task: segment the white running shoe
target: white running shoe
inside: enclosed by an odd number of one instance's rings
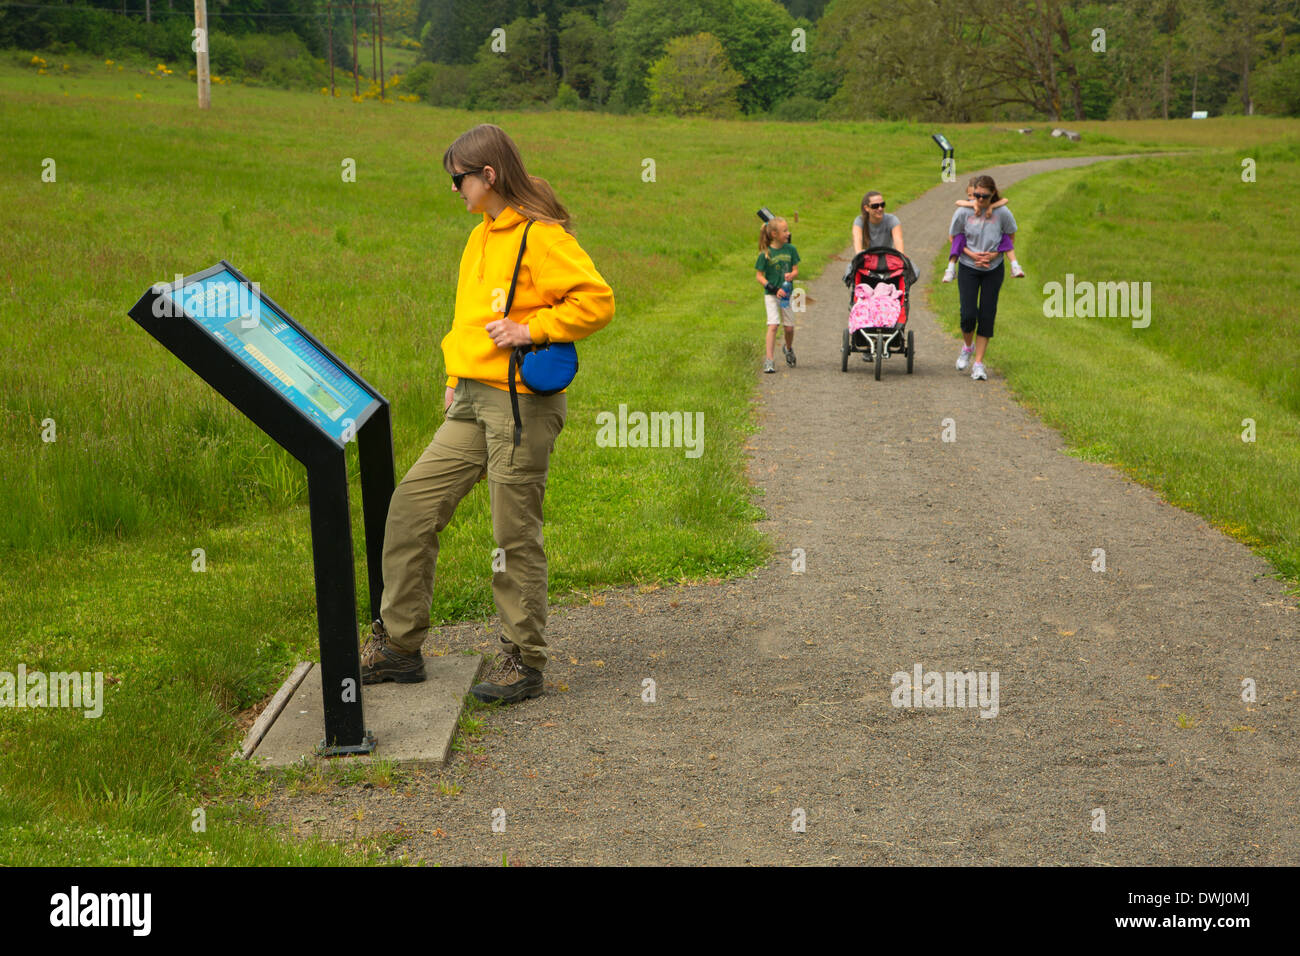
[[[951,262],[950,261],[943,275],[942,280],[943,283],[950,283],[955,278],[955,263]]]
[[[976,362],[973,366],[971,376],[972,380],[987,380],[987,376],[985,370],[985,366],[981,363]]]
[[[1025,273],[1018,260],[1011,263],[1011,272],[1013,276],[1018,278],[1025,277]]]
[[[964,346],[956,362],[956,369],[963,372],[970,364],[973,353],[973,348],[968,346]]]

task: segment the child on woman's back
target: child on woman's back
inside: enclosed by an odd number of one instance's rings
[[[756,280],[764,286],[767,323],[766,354],[763,371],[769,373],[775,372],[774,351],[777,324],[783,325],[785,341],[783,352],[787,364],[792,367],[796,364],[795,355],[792,347],[794,331],[790,305],[792,282],[798,275],[797,264],[800,260],[797,250],[790,242],[790,231],[785,219],[777,217],[765,222],[760,233],[759,254],[756,263]]]
[[[1005,253],[1011,265],[1011,273],[1013,277],[1025,277],[1025,274],[1015,255],[1012,237],[1006,236],[998,251]],[[942,279],[946,283],[952,281],[955,276],[957,261],[961,251],[962,237],[957,237],[953,243],[948,264]],[[955,205],[974,209],[976,204],[973,196],[975,178],[971,178],[966,188],[966,199],[956,201]],[[988,216],[991,217],[996,208],[1006,205],[1008,201],[1005,196],[989,206]]]

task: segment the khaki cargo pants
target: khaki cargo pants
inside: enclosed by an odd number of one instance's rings
[[[518,394],[523,432],[520,446],[513,445],[513,417],[509,393],[475,381],[460,379],[444,421],[427,448],[395,489],[389,507],[384,540],[381,616],[395,649],[408,653],[418,653],[429,632],[433,585],[441,532],[448,525],[459,502],[484,475],[488,481],[494,540],[504,552],[505,570],[493,573],[493,594],[507,640],[517,646],[527,667],[544,668],[548,655],[543,633],[547,618],[547,566],[543,546],[543,502],[550,455],[567,416],[567,400],[563,393],[545,397],[522,393]],[[483,566],[488,568],[490,559],[485,552]]]

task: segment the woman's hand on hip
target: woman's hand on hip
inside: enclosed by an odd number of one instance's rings
[[[444,413],[449,410],[454,398],[455,389],[452,387],[447,387],[445,391],[445,396]]]
[[[486,324],[485,328],[498,348],[510,348],[532,344],[532,338],[527,325],[515,322],[505,317]]]

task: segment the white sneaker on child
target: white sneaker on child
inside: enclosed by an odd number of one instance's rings
[[[1025,273],[1018,260],[1011,263],[1011,272],[1014,277],[1025,277]]]
[[[950,261],[942,277],[942,282],[949,283],[955,278],[955,264]]]

